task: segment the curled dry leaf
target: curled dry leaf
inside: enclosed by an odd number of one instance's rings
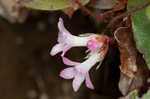
[[[144,89],[149,87],[145,87],[148,85],[146,80],[148,76],[147,77],[148,72],[146,70],[142,70],[142,68],[140,71],[139,69],[135,75],[135,77],[131,78],[126,75],[122,73],[121,74],[119,84],[119,88],[122,94],[125,96],[130,92],[136,90],[137,90],[139,94],[143,94],[143,89],[145,93],[147,89]]]
[[[121,73],[119,85],[120,90],[124,96],[125,95],[129,92],[130,89],[130,85],[132,84],[132,81],[133,79],[129,77],[122,73]]]
[[[120,67],[121,75],[119,83],[120,92],[121,91],[123,95],[126,95],[133,90],[137,89],[136,90],[138,91],[139,95],[141,95],[145,92],[146,92],[148,84],[147,80],[149,76],[149,71],[146,64],[144,58],[143,60],[142,54],[139,53],[135,46],[135,42],[134,41],[132,32],[130,32],[130,29],[126,27],[122,27],[118,29],[117,30],[115,33],[115,37],[117,42],[119,46],[120,55],[121,65]]]
[[[132,33],[130,33],[129,29],[125,27],[120,27],[122,28],[118,28],[116,31],[115,35],[117,42],[119,46],[120,54],[121,66],[120,68],[121,72],[132,78],[134,77],[134,73],[138,72],[137,71],[137,67],[138,68],[136,64],[137,51],[135,46],[135,42],[134,42]]]
[[[28,13],[27,9],[26,9],[22,7],[18,4],[17,5],[17,0],[0,0],[0,6],[1,12],[0,10],[0,15],[6,19],[11,22],[17,22],[15,21],[19,22],[23,22],[25,19],[27,15],[27,11]]]

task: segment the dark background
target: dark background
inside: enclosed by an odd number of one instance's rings
[[[65,15],[61,12],[50,12],[32,11],[29,15],[25,22],[21,23],[10,23],[6,20],[0,17],[0,99],[116,99],[120,94],[118,90],[117,83],[119,79],[119,56],[117,55],[118,51],[115,46],[109,49],[114,49],[112,55],[109,55],[110,51],[104,61],[103,65],[96,71],[94,67],[91,72],[91,78],[94,85],[96,89],[95,90],[91,90],[85,87],[84,83],[77,93],[73,92],[72,85],[72,80],[65,80],[59,77],[59,72],[63,69],[67,67],[67,66],[63,64],[61,59],[60,54],[53,57],[50,56],[49,53],[51,49],[57,42],[57,35],[58,30],[57,26],[58,18],[60,17],[64,18],[65,26],[72,34],[77,35],[81,33],[94,33],[101,29],[95,26],[92,21],[89,21],[89,17],[85,15],[80,11],[77,11],[73,16],[71,20]],[[86,48],[73,48],[67,53],[67,57],[68,57],[77,61],[83,61],[84,56],[86,56],[85,52]],[[114,59],[118,60],[118,64],[114,63]],[[105,62],[108,57],[109,56],[109,61]]]

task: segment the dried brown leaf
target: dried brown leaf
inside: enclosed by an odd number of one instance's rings
[[[129,92],[130,88],[130,86],[132,83],[133,78],[131,78],[122,73],[121,73],[119,85],[120,91],[121,91],[123,95],[125,95]]]
[[[121,72],[132,78],[134,77],[134,73],[138,72],[137,71],[137,67],[138,68],[136,64],[136,60],[137,52],[135,45],[135,42],[134,42],[132,33],[130,32],[128,28],[124,27],[120,27],[122,28],[118,28],[116,31],[115,36],[119,46],[120,54],[121,66],[120,68]]]
[[[119,47],[120,55],[121,66],[120,67],[121,75],[119,83],[120,92],[121,91],[123,95],[126,95],[133,90],[137,89],[136,90],[138,91],[140,97],[144,92],[146,92],[148,84],[147,80],[149,76],[149,71],[145,62],[145,61],[142,56],[138,51],[136,48],[135,43],[134,41],[132,32],[130,32],[130,29],[126,27],[122,27],[118,29],[117,30],[115,33],[115,37]],[[130,25],[128,24],[127,24],[128,26]]]

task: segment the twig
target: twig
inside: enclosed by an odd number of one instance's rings
[[[136,6],[132,8],[128,11],[124,13],[113,18],[106,27],[106,30],[105,28],[104,33],[108,30],[107,29],[112,27],[114,23],[123,18],[131,15],[132,13],[137,11],[150,5],[150,2],[147,2]],[[93,17],[101,20],[104,20],[104,18],[103,14],[98,15],[96,14],[95,14],[83,5],[82,6],[82,2],[81,4],[79,0],[74,0],[75,3],[78,4],[79,7],[84,11]]]
[[[126,17],[130,16],[132,13],[137,11],[150,5],[150,2],[147,2],[136,6],[132,8],[128,11],[124,13],[113,18],[106,27],[105,31],[104,29],[104,34],[106,31],[106,29],[111,28],[116,21],[118,21],[118,20],[123,18]]]
[[[80,2],[79,0],[74,0],[72,2],[74,1],[75,5],[76,4],[84,11],[88,14],[92,16],[94,18],[98,19],[102,21],[105,21],[104,17],[105,16],[101,14],[99,15],[95,14],[87,8],[81,3]]]
[[[78,4],[79,7],[83,9],[82,10],[89,14],[90,15],[95,18],[102,18],[100,17],[99,16],[95,14],[87,8],[86,7],[82,5],[83,4],[79,2],[81,1],[75,0],[73,1],[77,4]]]

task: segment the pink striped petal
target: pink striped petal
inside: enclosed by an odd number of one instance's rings
[[[62,56],[63,62],[65,64],[71,66],[79,65],[80,63],[79,62],[75,62],[70,60],[67,58]]]
[[[70,37],[71,35],[71,33],[65,28],[64,23],[62,18],[59,18],[58,27],[59,31],[58,36],[58,42],[63,43],[61,42],[66,42],[66,39]]]
[[[58,27],[59,31],[63,33],[70,33],[68,31],[64,26],[64,22],[62,18],[59,18]]]
[[[83,74],[79,75],[81,74],[77,74],[74,79],[72,84],[73,88],[73,89],[76,93],[79,89],[81,85],[84,81],[85,79],[85,75],[81,75]]]
[[[75,71],[73,67],[69,67],[71,68],[67,68],[61,71],[59,76],[65,79],[72,79],[75,75]]]
[[[86,78],[85,82],[87,87],[91,89],[94,89],[94,87],[92,83],[90,78],[89,73],[86,74]]]
[[[72,46],[68,45],[64,46],[62,56],[61,54],[62,58],[65,54]]]
[[[53,56],[62,51],[64,46],[63,44],[56,44],[52,49],[50,53],[51,56]]]

